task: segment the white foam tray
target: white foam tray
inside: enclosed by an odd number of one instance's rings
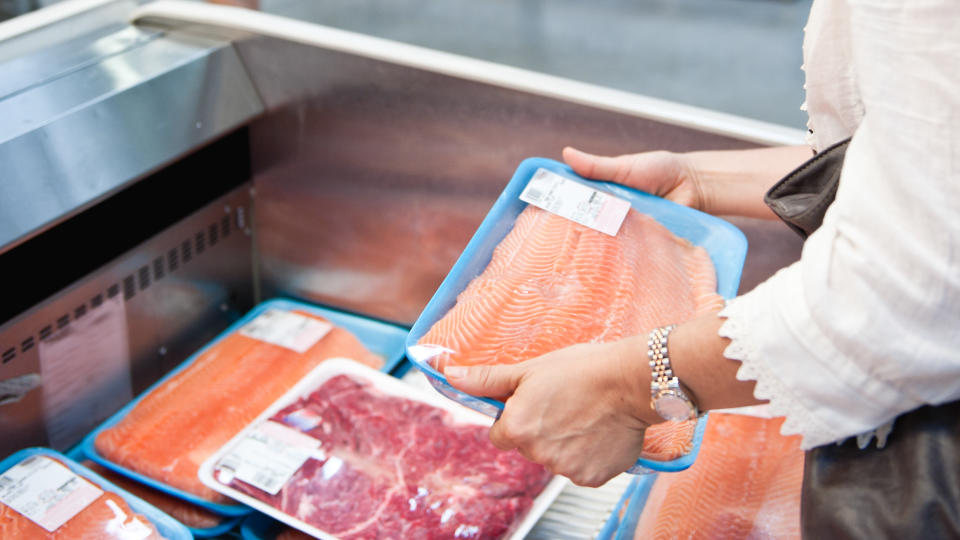
[[[321,363],[227,443],[203,463],[199,471],[199,477],[204,484],[214,490],[272,517],[277,520],[323,540],[340,540],[330,534],[266,504],[259,500],[220,482],[214,476],[215,466],[230,449],[244,438],[249,431],[301,397],[309,394],[329,379],[342,374],[352,375],[369,381],[379,390],[385,393],[426,403],[450,412],[457,422],[490,426],[493,420],[487,416],[460,405],[434,392],[414,387],[398,379],[345,358],[331,358]],[[533,505],[524,518],[507,538],[511,540],[522,540],[569,482],[563,477],[555,476],[535,499]]]

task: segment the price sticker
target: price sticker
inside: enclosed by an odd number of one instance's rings
[[[555,173],[546,169],[540,168],[535,173],[521,194],[520,199],[535,206],[585,226],[612,236],[616,236],[630,208],[630,203],[623,199],[590,187],[582,183]]]

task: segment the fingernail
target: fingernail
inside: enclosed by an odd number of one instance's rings
[[[449,379],[460,379],[466,377],[468,372],[468,368],[463,366],[447,366],[444,371],[444,375]]]

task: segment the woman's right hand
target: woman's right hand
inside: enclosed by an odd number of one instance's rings
[[[590,179],[613,182],[637,189],[702,211],[707,207],[702,183],[695,169],[686,155],[665,151],[654,151],[610,157],[593,155],[567,146],[563,151],[563,159],[577,174]]]

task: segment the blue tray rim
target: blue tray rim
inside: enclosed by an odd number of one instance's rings
[[[642,511],[645,506],[648,497],[658,475],[649,475],[641,477],[642,481],[637,485],[624,512],[624,519],[618,525],[614,540],[632,540]]]

